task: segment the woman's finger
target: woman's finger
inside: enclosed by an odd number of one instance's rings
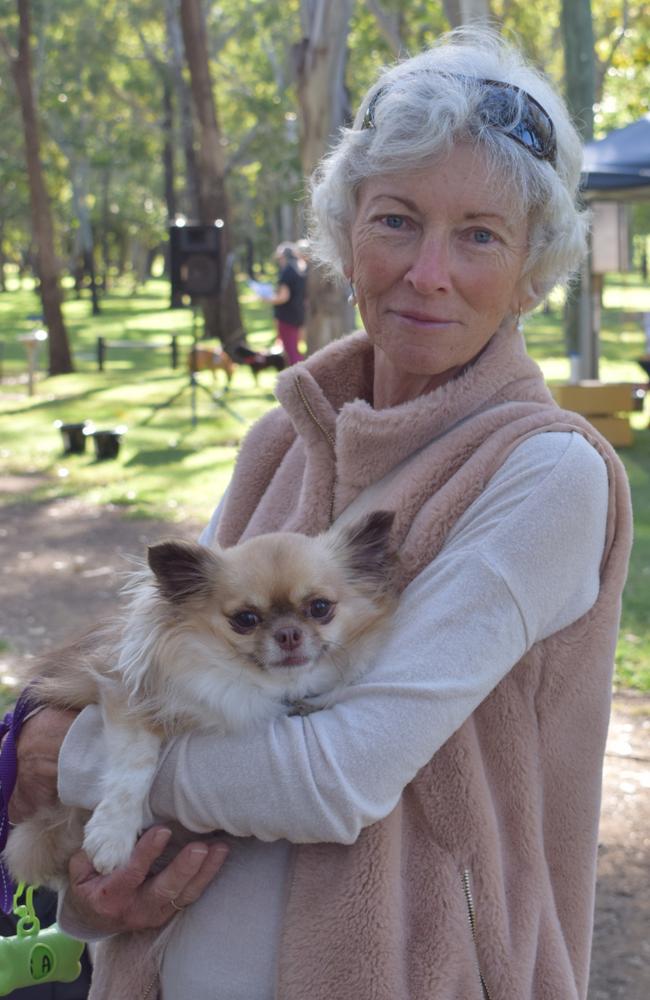
[[[208,845],[195,843],[186,845],[168,866],[150,880],[148,891],[158,903],[168,907],[171,900],[175,900],[172,909],[179,909],[198,899],[205,888],[212,880],[222,866],[228,852],[227,846],[221,842]]]
[[[153,865],[158,859],[167,846],[171,837],[171,829],[159,826],[148,829],[138,840],[126,865],[116,870],[115,875],[119,877],[121,884],[126,891],[137,889],[146,879]]]

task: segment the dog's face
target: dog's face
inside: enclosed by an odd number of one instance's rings
[[[313,538],[288,532],[263,535],[226,550],[208,550],[202,546],[166,541],[149,549],[149,564],[154,573],[160,595],[174,608],[176,615],[188,615],[196,627],[212,635],[220,648],[227,647],[246,669],[264,680],[264,686],[292,687],[297,674],[309,675],[313,685],[343,678],[354,655],[354,647],[385,614],[392,601],[390,577],[393,560],[388,538],[394,514],[378,511],[353,526]]]

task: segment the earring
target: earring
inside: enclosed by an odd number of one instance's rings
[[[353,306],[357,304],[357,299],[356,292],[353,281],[350,281],[350,291],[347,300],[348,304],[353,305]]]

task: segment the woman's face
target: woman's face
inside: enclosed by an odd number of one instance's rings
[[[480,352],[506,317],[517,314],[528,302],[520,277],[527,250],[527,219],[514,209],[510,191],[482,166],[480,151],[467,144],[458,144],[447,157],[426,168],[367,179],[360,187],[356,215],[352,230],[352,279],[365,328],[372,341],[398,371],[420,375],[445,375],[444,382]]]

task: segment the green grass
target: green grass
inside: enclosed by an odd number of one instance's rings
[[[34,500],[74,493],[88,502],[121,504],[133,515],[205,521],[228,482],[235,453],[247,428],[273,404],[274,371],[260,373],[257,385],[249,369],[238,367],[228,392],[223,373],[201,372],[197,391],[190,389],[186,360],[192,340],[190,311],[167,309],[165,282],[151,282],[134,296],[126,288],[104,299],[101,317],[89,317],[89,302],[67,301],[64,308],[75,359],[76,373],[50,378],[40,374],[33,397],[27,396],[25,347],[17,338],[34,324],[25,319],[39,307],[30,289],[0,295],[0,339],[5,341],[4,382],[0,396],[0,456],[5,473],[45,475],[47,481],[30,492]],[[91,440],[83,455],[62,455],[62,436],[53,423],[58,420],[68,424],[90,419],[99,430],[127,425],[117,462],[96,462]],[[270,310],[244,296],[250,345],[265,348],[273,338]],[[110,340],[163,342],[164,348],[140,349],[108,348],[104,372],[97,371],[96,342],[98,335]],[[173,332],[178,336],[180,364],[172,371],[168,344]],[[41,367],[46,365],[46,347],[40,347]],[[17,498],[11,494],[4,494],[4,503]],[[193,402],[196,409],[196,427],[192,422]]]
[[[167,309],[167,283],[153,280],[134,293],[127,287],[118,288],[103,300],[101,317],[91,317],[89,300],[67,300],[64,308],[77,368],[75,374],[50,378],[40,375],[35,396],[29,397],[24,380],[26,365],[24,345],[17,338],[35,325],[28,317],[41,311],[33,289],[15,287],[0,297],[0,341],[4,342],[3,383],[0,387],[0,463],[4,473],[32,474],[37,484],[27,496],[36,500],[72,494],[94,504],[120,504],[129,515],[205,522],[227,484],[236,451],[248,427],[273,404],[274,372],[261,373],[258,386],[247,368],[238,367],[230,390],[217,405],[202,389],[197,391],[198,426],[191,424],[191,398],[184,361],[191,342],[191,312]],[[635,443],[619,452],[630,476],[635,514],[635,545],[624,600],[622,628],[617,653],[617,684],[650,692],[650,458],[649,403],[644,414],[634,414]],[[601,339],[601,380],[644,383],[644,375],[635,360],[645,351],[639,313],[650,310],[650,291],[633,275],[608,283],[605,289]],[[540,310],[525,323],[529,348],[550,383],[566,381],[570,372],[563,345],[560,298],[552,298],[548,312]],[[91,446],[84,455],[63,457],[60,432],[52,425],[58,419],[68,423],[90,418],[97,427],[128,426],[117,461],[96,462]],[[95,358],[96,338],[169,342],[172,333],[178,334],[183,367],[174,372],[170,369],[168,349],[109,350],[105,372],[98,373]],[[257,347],[267,347],[274,337],[270,310],[243,290],[241,298],[250,343]],[[200,373],[203,386],[213,389],[210,373]],[[8,492],[0,500],[6,504],[19,496]],[[170,406],[160,406],[179,392],[180,396]],[[220,391],[225,383],[220,373],[215,387]]]

